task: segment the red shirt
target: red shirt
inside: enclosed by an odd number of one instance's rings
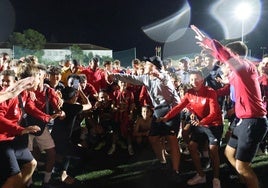
[[[21,132],[24,128],[19,125],[19,122],[21,118],[22,114],[22,112],[19,105],[19,101],[18,96],[14,98],[0,103],[0,141],[10,140],[14,139],[14,135],[15,136],[22,133]],[[22,100],[25,106],[25,110],[26,112],[34,117],[39,119],[45,122],[49,122],[50,118],[50,116],[44,113],[35,107],[34,102],[30,99],[29,94],[27,91],[23,91],[21,95],[22,96]]]
[[[208,45],[211,50],[212,48],[213,56],[220,61],[228,64],[231,68],[232,72],[229,77],[230,84],[234,87],[235,91],[235,110],[237,118],[256,118],[266,116],[267,112],[264,106],[261,93],[260,84],[258,80],[259,75],[255,65],[247,59],[242,58],[235,54],[215,40],[209,40],[204,41],[205,45]]]
[[[153,106],[149,95],[147,90],[145,86],[142,86],[139,96],[139,102],[141,105],[142,106],[147,106],[145,105]]]
[[[128,114],[131,109],[132,111],[131,107],[132,108],[134,104],[134,96],[132,92],[128,90],[123,91],[117,90],[116,91],[115,90],[113,94],[114,96],[115,104],[118,108],[118,111],[123,112],[128,112]]]
[[[49,86],[45,85],[43,91],[39,91],[39,90],[34,91],[35,95],[37,100],[34,101],[36,107],[41,110],[41,111],[46,113],[46,97],[48,97],[49,104],[53,109],[54,110],[58,110],[59,108],[59,98],[54,89]]]
[[[85,74],[87,78],[87,82],[93,85],[94,87],[99,93],[100,89],[107,89],[108,84],[107,83],[105,77],[105,73],[103,69],[98,68],[95,70],[94,70],[89,67],[85,69],[81,72],[81,74]]]
[[[179,113],[180,113],[182,109],[186,107],[197,116],[199,120],[201,125],[206,126],[220,126],[223,124],[222,119],[222,113],[220,107],[218,103],[216,91],[211,88],[206,86],[202,86],[199,91],[196,91],[192,89],[189,90],[182,99],[181,102],[165,115],[165,118],[170,119],[174,117]]]
[[[85,95],[89,100],[90,102],[94,104],[95,103],[97,99],[96,100],[96,95],[98,94],[96,90],[92,84],[88,83],[87,82],[85,89],[84,87],[83,91]],[[80,103],[82,102],[80,98],[78,98],[78,102]]]

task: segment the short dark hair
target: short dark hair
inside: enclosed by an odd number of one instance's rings
[[[229,43],[225,46],[228,48],[233,52],[239,55],[239,56],[243,56],[246,57],[248,53],[248,48],[245,43],[244,43],[241,41],[237,41]]]
[[[70,100],[71,98],[75,96],[77,90],[75,88],[71,87],[67,87],[69,86],[65,87],[61,92],[62,92],[62,97],[66,102],[66,100]]]
[[[39,70],[42,70],[47,72],[47,67],[45,65],[41,64],[38,64],[36,65]]]
[[[99,58],[96,56],[91,59],[91,60],[96,63],[100,62],[99,61]]]
[[[62,69],[60,68],[62,67],[56,66],[52,66],[48,69],[47,73],[52,75],[56,75],[61,74]]]
[[[14,71],[15,70],[6,69],[8,70],[3,70],[0,75],[7,76],[17,77],[16,76],[16,75]]]
[[[74,66],[80,66],[80,62],[75,59],[72,60]]]
[[[80,83],[84,83],[87,79],[86,75],[84,74],[79,74],[79,79]]]
[[[113,63],[111,61],[107,60],[106,59],[103,63],[103,65],[104,67],[108,65],[111,65]]]

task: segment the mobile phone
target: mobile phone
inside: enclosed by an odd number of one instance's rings
[[[79,80],[78,79],[74,79],[73,82],[73,87],[76,89],[78,89],[79,85]]]

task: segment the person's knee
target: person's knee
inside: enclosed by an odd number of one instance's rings
[[[224,151],[224,154],[228,160],[229,159],[234,158],[233,153],[227,145]]]
[[[188,149],[191,151],[197,151],[198,149],[198,144],[195,142],[191,141],[188,145]]]
[[[37,162],[34,158],[33,160],[23,165],[23,168],[28,170],[32,171],[36,168],[37,164]]]
[[[218,156],[219,154],[219,150],[218,146],[214,145],[210,145],[209,148],[210,155],[214,156]]]
[[[242,175],[247,171],[245,167],[242,165],[236,164],[235,169],[236,167],[237,172]]]

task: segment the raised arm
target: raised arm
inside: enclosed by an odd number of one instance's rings
[[[224,46],[218,41],[214,39],[212,39],[208,37],[197,28],[196,26],[192,25],[191,24],[191,28],[196,34],[195,38],[198,40],[197,44],[212,55],[214,57],[221,62],[226,63],[230,65],[232,70],[237,71],[243,62],[241,62],[241,59],[238,53],[237,55],[228,48]]]
[[[8,89],[2,92],[0,92],[0,103],[11,98],[13,98],[20,94],[23,90],[27,89],[32,87],[32,84],[34,79],[31,77],[27,77],[29,78],[25,78],[18,81],[13,85],[7,88]]]

